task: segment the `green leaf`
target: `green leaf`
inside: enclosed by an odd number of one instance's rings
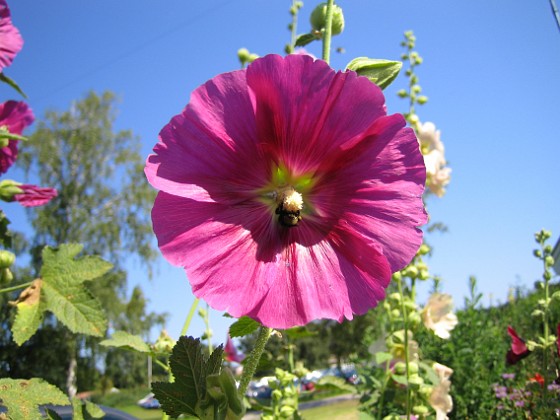
[[[60,390],[56,387],[39,378],[33,378],[29,380],[4,378],[0,380],[0,387],[1,405],[5,406],[8,410],[7,415],[8,419],[42,419],[39,409],[39,406],[44,404],[69,405],[68,397]]]
[[[365,57],[358,57],[353,60],[347,65],[346,69],[355,71],[359,75],[364,76],[377,85],[382,89],[384,89],[392,83],[398,75],[402,67],[402,62],[379,59],[372,59]]]
[[[311,33],[307,33],[309,34],[303,34],[298,36],[296,40],[295,46],[298,47],[302,47],[309,44],[310,43],[317,39],[317,37]]]
[[[26,95],[14,80],[8,77],[3,73],[0,73],[0,81],[6,83],[16,90],[19,93],[25,98],[27,98],[27,96]]]
[[[112,268],[111,264],[98,257],[90,256],[75,258],[83,249],[83,244],[64,244],[57,249],[45,247],[42,254],[43,262],[41,273],[43,280],[43,291],[45,298],[46,309],[54,313],[58,319],[68,327],[73,333],[81,333],[96,336],[102,336],[107,328],[107,321],[103,309],[98,301],[83,284],[84,281],[92,280],[104,274]]]
[[[175,382],[170,383],[156,382],[152,384],[152,390],[160,403],[164,412],[173,417],[177,417],[182,414],[192,415],[205,419],[205,410],[201,407],[201,403],[207,400],[206,379],[208,375],[220,373],[223,355],[223,349],[220,345],[207,360],[203,354],[203,350],[199,339],[183,336],[177,341],[170,358],[170,366]]]
[[[230,326],[229,331],[230,337],[234,338],[235,337],[242,337],[250,334],[256,331],[260,327],[260,323],[246,316],[243,316]]]
[[[20,346],[28,340],[37,330],[42,322],[45,306],[40,299],[41,288],[42,280],[36,279],[33,284],[24,290],[16,302],[17,312],[11,330],[14,341]]]
[[[385,362],[390,361],[393,357],[391,353],[383,352],[378,352],[376,353],[375,354],[375,358],[376,364],[380,365],[381,364]]]
[[[329,375],[321,377],[318,381],[317,384],[318,389],[326,389],[330,390],[334,389],[343,391],[356,392],[356,388],[346,382],[343,378]]]
[[[284,331],[289,338],[294,339],[299,339],[308,337],[315,336],[319,333],[311,331],[310,331],[304,326],[300,326],[298,327],[294,327]]]
[[[396,382],[403,385],[407,385],[408,383],[406,376],[393,374],[392,376],[391,374],[391,378]]]
[[[104,411],[98,406],[92,402],[86,401],[85,402],[77,398],[72,398],[73,414],[73,420],[87,420],[100,419],[104,417],[105,415]]]
[[[109,347],[117,347],[141,353],[151,353],[151,348],[141,337],[137,335],[133,335],[123,331],[117,331],[113,334],[112,338],[101,341],[101,345]]]

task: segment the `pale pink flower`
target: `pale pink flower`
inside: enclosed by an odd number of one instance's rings
[[[22,206],[27,207],[32,207],[44,205],[48,203],[51,199],[57,196],[57,190],[52,188],[47,188],[35,186],[35,185],[24,184],[22,185],[18,185],[18,188],[22,190],[22,193],[16,194],[13,196],[13,200],[19,202]]]
[[[23,45],[23,40],[17,28],[13,26],[11,19],[10,11],[5,0],[0,0],[0,72],[11,64],[14,58],[21,49]]]
[[[246,315],[272,328],[287,328],[321,318],[343,320],[365,312],[383,299],[392,274],[408,264],[422,242],[422,232],[418,227],[427,221],[421,198],[425,182],[425,169],[416,138],[401,115],[386,116],[382,91],[367,79],[352,72],[336,72],[323,61],[304,55],[291,54],[285,57],[270,55],[257,59],[245,69],[218,75],[194,91],[186,108],[163,128],[153,154],[148,158],[145,172],[151,184],[160,190],[152,212],[153,226],[163,255],[173,264],[184,267],[195,295],[205,300],[216,309],[226,311],[235,317]]]
[[[453,301],[451,296],[447,294],[434,293],[429,299],[422,312],[422,318],[425,326],[429,329],[434,331],[435,335],[441,338],[446,339],[450,338],[450,331],[452,331],[458,322],[456,315],[453,312]]]
[[[17,102],[11,100],[0,104],[0,132],[5,131],[14,134],[21,135],[23,130],[34,121],[34,116],[32,110],[23,102]],[[9,140],[4,138],[0,140],[0,145],[4,144],[0,149],[0,174],[4,173],[10,168],[17,157],[18,151],[18,140]]]

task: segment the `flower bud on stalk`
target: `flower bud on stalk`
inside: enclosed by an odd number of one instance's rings
[[[327,3],[325,2],[318,5],[313,11],[310,18],[310,22],[314,31],[320,31],[325,28],[326,23],[327,7]],[[342,10],[339,6],[333,4],[332,31],[332,35],[338,35],[343,31],[344,27],[344,18]]]

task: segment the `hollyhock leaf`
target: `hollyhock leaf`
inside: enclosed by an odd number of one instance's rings
[[[107,321],[102,307],[99,302],[84,285],[84,281],[90,281],[103,275],[112,268],[111,264],[95,256],[75,257],[84,249],[82,244],[64,244],[57,249],[46,247],[42,251],[43,265],[40,272],[43,282],[42,292],[44,292],[46,309],[50,311],[73,332],[87,334],[95,336],[103,336],[107,327]]]
[[[153,225],[160,249],[168,261],[185,269],[194,294],[216,309],[226,311],[235,317],[248,316],[266,326],[281,329],[304,325],[315,319],[326,318],[341,321],[366,312],[384,298],[392,273],[407,266],[422,242],[422,231],[418,228],[427,221],[422,199],[426,177],[424,162],[414,133],[400,115],[386,116],[383,92],[367,79],[352,72],[336,72],[323,61],[308,56],[291,54],[285,57],[270,55],[257,59],[245,69],[218,75],[194,91],[186,108],[163,128],[153,154],[148,157],[145,172],[150,183],[159,190],[152,212]]]
[[[296,40],[295,46],[298,47],[303,47],[307,45],[316,40],[317,40],[317,38],[314,34],[310,33],[306,34],[303,34],[298,36]]]
[[[377,352],[375,355],[375,363],[379,365],[385,362],[390,361],[393,357],[394,356],[390,353],[384,352]]]
[[[289,337],[294,340],[318,335],[318,333],[313,331],[311,331],[304,326],[300,326],[302,327],[295,327],[288,329],[283,332],[284,333]]]
[[[335,390],[353,393],[356,393],[356,387],[346,382],[344,378],[329,375],[321,377],[316,384],[318,389],[331,391]]]
[[[232,338],[238,337],[242,337],[250,334],[256,331],[261,325],[256,321],[248,317],[244,316],[232,324],[229,329],[229,333]]]
[[[10,304],[16,306],[17,312],[11,329],[12,333],[13,339],[20,346],[35,334],[43,319],[43,315],[45,308],[45,304],[41,300],[42,280],[36,278],[30,286],[23,291],[15,302],[10,302]]]
[[[115,347],[122,348],[126,350],[134,351],[140,353],[151,353],[151,348],[140,336],[131,334],[124,331],[116,331],[111,338],[101,341],[100,344],[107,347]]]
[[[33,378],[29,380],[2,378],[0,381],[0,391],[1,399],[0,404],[8,409],[7,415],[9,419],[38,419],[42,418],[39,408],[40,405],[50,404],[59,405],[69,405],[70,403],[67,396],[60,390],[42,379],[37,378]]]
[[[220,373],[223,354],[221,346],[215,349],[208,359],[204,356],[199,339],[183,336],[178,341],[173,350],[170,360],[171,371],[175,379],[173,383],[156,382],[152,384],[152,390],[160,403],[164,412],[172,417],[177,417],[182,414],[192,415],[204,419],[204,410],[201,406],[202,401],[207,400],[206,380],[207,376]]]
[[[7,84],[17,91],[22,97],[27,98],[27,96],[17,83],[12,79],[7,76],[3,73],[0,73],[0,82],[3,82]]]
[[[360,75],[368,78],[372,82],[379,86],[382,90],[390,85],[397,77],[402,67],[402,62],[379,59],[373,59],[365,57],[359,57],[352,60],[346,67],[345,69],[354,71]]]

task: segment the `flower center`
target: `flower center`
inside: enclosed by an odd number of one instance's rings
[[[280,191],[277,195],[277,202],[278,206],[275,212],[278,216],[278,220],[281,225],[285,227],[292,227],[296,226],[302,218],[300,212],[303,208],[303,198],[301,193],[297,192],[294,188],[290,186]]]

